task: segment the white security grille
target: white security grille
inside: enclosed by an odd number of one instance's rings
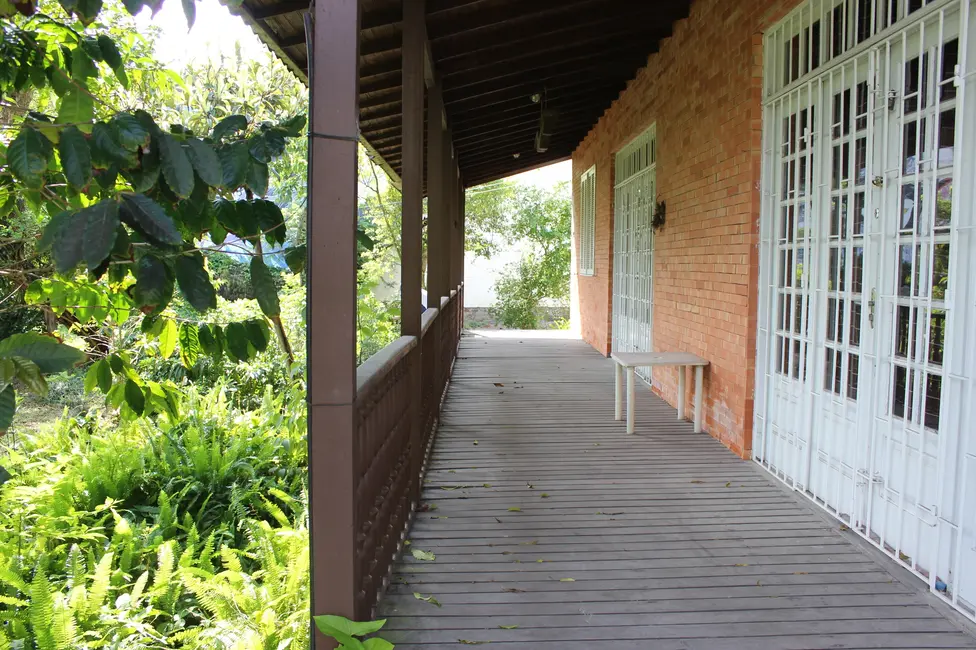
[[[615,159],[614,246],[613,305],[613,350],[623,352],[652,351],[653,287],[653,235],[652,222],[656,201],[656,128],[652,126],[617,153]],[[646,381],[651,382],[650,370],[642,367],[637,373]]]
[[[973,239],[976,178],[976,99],[967,62],[975,55],[970,0],[810,0],[768,33],[766,43],[759,319],[754,450],[756,460],[925,579],[933,591],[973,617],[976,598],[976,429],[970,425],[976,392],[976,337],[965,335],[976,320],[976,243]]]
[[[596,166],[594,165],[582,174],[580,181],[580,245],[579,272],[583,275],[592,276],[595,272],[595,223],[596,201]]]

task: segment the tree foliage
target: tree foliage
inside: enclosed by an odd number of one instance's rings
[[[301,271],[305,250],[289,240],[286,217],[271,195],[274,163],[304,146],[300,95],[243,65],[230,74],[219,74],[212,68],[200,70],[204,83],[187,86],[171,75],[162,75],[141,42],[101,22],[103,3],[65,0],[45,14],[34,5],[16,5],[21,15],[13,15],[11,6],[0,4],[0,103],[4,121],[0,137],[0,216],[34,226],[40,235],[32,253],[49,264],[21,271],[13,289],[25,292],[25,301],[81,328],[142,318],[142,334],[158,340],[162,356],[171,356],[178,348],[180,361],[188,367],[205,355],[246,361],[268,346],[272,327],[284,351],[291,350],[280,316],[277,286],[265,260],[264,249],[289,247],[289,265]],[[264,316],[247,322],[209,323],[206,316],[216,305],[217,293],[204,254],[216,251],[232,236],[250,258],[250,282]],[[137,415],[174,409],[175,396],[163,386],[142,379],[122,352],[97,362],[89,372],[88,386],[105,391],[110,402]],[[177,320],[169,307],[176,300],[193,308],[194,316]],[[142,0],[126,0],[124,9],[135,14],[146,4]],[[294,181],[283,191],[291,204],[298,201]],[[191,23],[193,0],[183,3]],[[249,72],[263,83],[247,84]]]

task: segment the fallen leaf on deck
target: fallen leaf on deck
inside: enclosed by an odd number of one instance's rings
[[[476,439],[473,443],[473,445],[477,446],[479,443]]]
[[[691,483],[694,484],[702,484],[705,482],[701,480],[692,480]]]
[[[545,560],[540,558],[535,561],[538,563],[544,563],[545,561]]]
[[[547,493],[542,493],[540,496],[545,499],[545,498],[549,498],[550,495]]]
[[[843,532],[849,530],[849,527],[846,525],[842,524],[841,526],[840,524],[839,530]]]
[[[526,591],[522,589],[514,588],[504,588],[502,591],[506,593],[526,593]]]
[[[536,545],[538,544],[538,540],[531,540],[533,541],[525,542],[521,542],[520,545]]]
[[[748,567],[749,565],[750,564],[743,563],[741,564],[736,564],[733,566],[738,567]]]
[[[575,582],[575,579],[573,578],[562,578],[561,577],[560,582]]]
[[[534,485],[530,483],[527,483],[527,487],[530,489],[534,489]]]
[[[466,645],[479,645],[492,643],[489,641],[475,641],[463,639],[458,638],[459,643]]]
[[[442,606],[440,602],[432,595],[428,596],[425,596],[419,592],[414,592],[413,594],[416,599],[429,603],[438,607]]]
[[[521,508],[517,507],[511,507],[507,509],[510,512],[521,512]]]
[[[505,555],[510,555],[514,553],[511,551],[503,551],[502,554]]]
[[[412,556],[418,560],[430,562],[435,560],[436,556],[434,553],[416,548],[412,548],[411,551]]]
[[[485,488],[491,488],[492,486],[492,484],[488,483],[484,483],[483,486]]]
[[[497,387],[504,387],[504,384],[502,383],[494,383],[494,386]]]
[[[412,544],[411,540],[405,540],[404,543],[405,546],[409,546]]]
[[[730,487],[731,483],[732,482],[727,482],[725,485],[726,488]]]
[[[794,572],[794,575],[808,575],[808,573],[807,572],[797,571],[799,572]]]
[[[498,627],[501,629],[508,630],[512,630],[516,629],[520,626],[518,625],[499,625]]]

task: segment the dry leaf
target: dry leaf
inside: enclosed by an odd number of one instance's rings
[[[497,387],[504,387],[504,384],[502,383],[494,383],[494,386]]]
[[[525,542],[521,542],[520,545],[536,545],[538,544],[538,540],[530,540],[532,541]]]
[[[731,483],[732,482],[727,482],[725,485],[726,488],[730,487]]]
[[[748,567],[749,565],[750,564],[743,563],[741,564],[736,564],[733,566],[738,567]]]
[[[492,643],[489,641],[475,641],[463,639],[458,638],[459,643],[466,645],[479,645]]]
[[[414,592],[413,594],[416,599],[429,603],[438,607],[442,607],[441,603],[432,595],[426,596],[418,592]]]
[[[476,439],[473,443],[473,445],[477,446],[479,443]]]
[[[511,507],[507,509],[510,512],[521,512],[521,508],[517,507]]]
[[[702,484],[705,482],[701,480],[692,480],[691,483],[694,484]]]
[[[794,572],[794,575],[808,575],[808,573],[807,572],[799,571],[798,572]]]
[[[484,483],[483,486],[485,488],[491,488],[492,486],[492,484],[488,483]]]
[[[560,582],[575,582],[575,579],[573,578],[562,578],[561,577]]]
[[[526,593],[525,590],[516,588],[504,588],[502,591],[506,593]]]
[[[538,563],[544,563],[545,561],[545,560],[540,558],[535,561]]]
[[[550,495],[547,493],[543,493],[539,496],[541,496],[541,498],[546,499],[544,498],[549,498]]]
[[[498,627],[501,629],[507,630],[511,630],[518,629],[520,625],[499,625]]]
[[[412,548],[411,553],[414,558],[423,561],[430,562],[434,561],[436,557],[434,553],[416,548]]]

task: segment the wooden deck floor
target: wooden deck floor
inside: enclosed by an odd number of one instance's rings
[[[916,583],[802,499],[794,496],[754,463],[740,460],[705,434],[694,434],[690,423],[676,423],[675,411],[646,391],[640,391],[636,435],[626,436],[624,423],[614,422],[611,363],[579,341],[464,337],[423,493],[428,510],[418,514],[405,557],[400,562],[378,613],[388,620],[384,636],[401,648],[461,648],[490,643],[490,648],[589,650],[667,649],[976,648],[975,638]],[[410,549],[434,553],[433,562],[414,559]]]

